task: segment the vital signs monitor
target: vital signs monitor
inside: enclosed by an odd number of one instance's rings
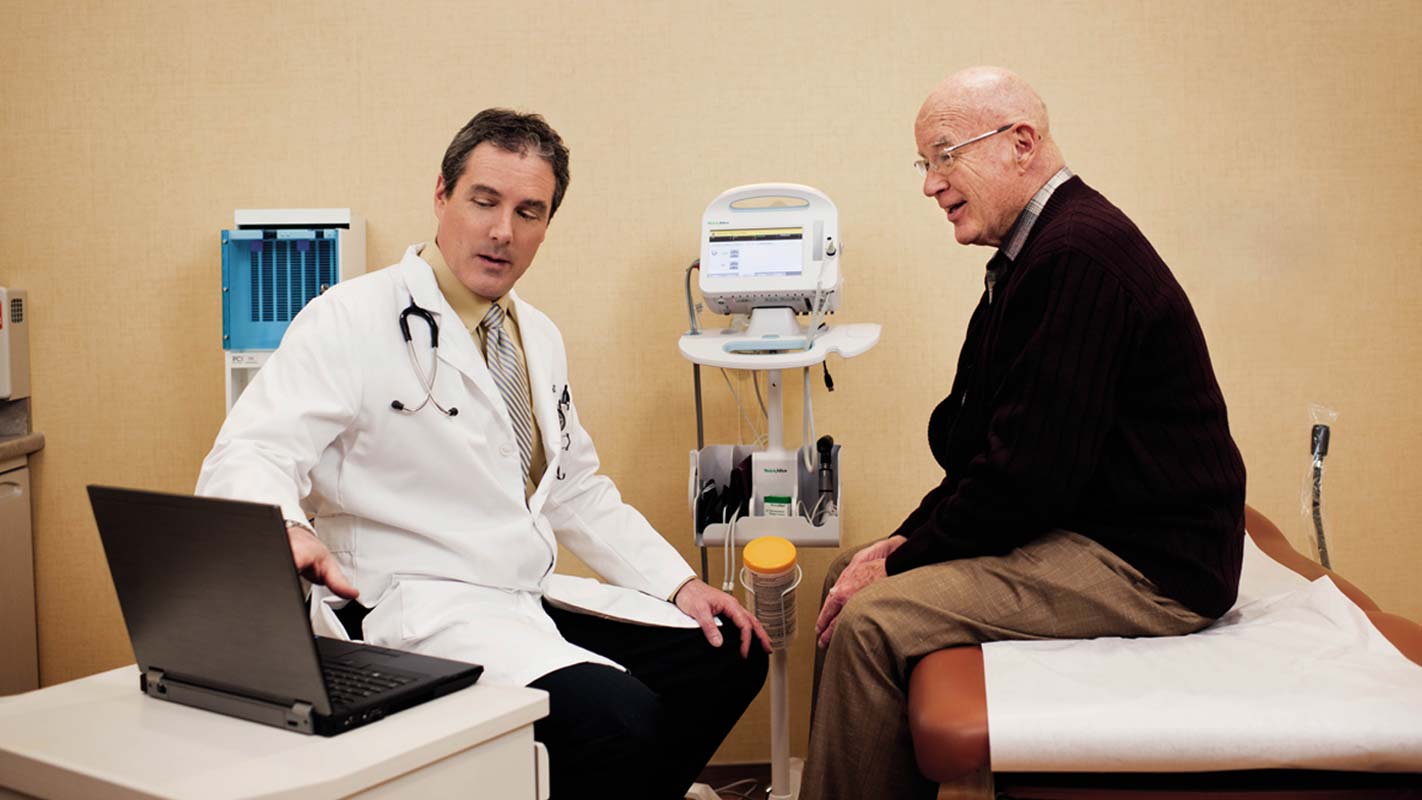
[[[764,183],[737,187],[722,193],[707,208],[703,214],[699,276],[701,292],[709,309],[720,314],[745,314],[761,308],[790,308],[797,314],[813,314],[818,297],[821,315],[837,309],[840,281],[838,265],[839,239],[836,207],[828,197],[812,187],[785,183]]]

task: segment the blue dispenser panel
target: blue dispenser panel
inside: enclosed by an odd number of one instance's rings
[[[276,348],[290,321],[307,303],[337,281],[339,274],[337,259],[339,229],[279,229],[275,230],[222,230],[223,350],[272,350]]]

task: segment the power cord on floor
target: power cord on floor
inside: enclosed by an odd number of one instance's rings
[[[767,793],[770,789],[760,790],[758,781],[754,779],[741,779],[717,788],[713,788],[705,783],[694,783],[688,790],[685,796],[685,800],[724,800],[725,796],[737,797],[743,800],[760,800],[755,795]]]
[[[759,787],[759,783],[754,779],[742,779],[715,789],[714,790],[718,796],[730,795],[748,800],[755,800],[755,795]],[[743,790],[739,789],[743,786],[749,787]]]

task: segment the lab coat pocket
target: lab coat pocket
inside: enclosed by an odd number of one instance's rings
[[[338,607],[343,607],[348,601],[338,596],[331,594],[323,587],[317,587],[320,591],[313,591],[312,599],[314,611],[312,618],[312,626],[314,635],[343,640],[350,640],[349,634],[335,612]]]
[[[362,630],[365,642],[380,646],[400,649],[408,637],[405,632],[405,593],[403,584],[398,576],[392,578],[386,590],[379,598],[363,621]]]

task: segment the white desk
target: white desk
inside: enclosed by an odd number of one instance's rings
[[[147,798],[219,800],[223,798],[323,798],[480,797],[540,800],[547,798],[546,755],[533,741],[533,723],[548,713],[547,693],[525,688],[477,685],[334,737],[307,736],[150,698],[139,692],[137,667],[129,666],[48,688],[0,700],[0,798]]]

